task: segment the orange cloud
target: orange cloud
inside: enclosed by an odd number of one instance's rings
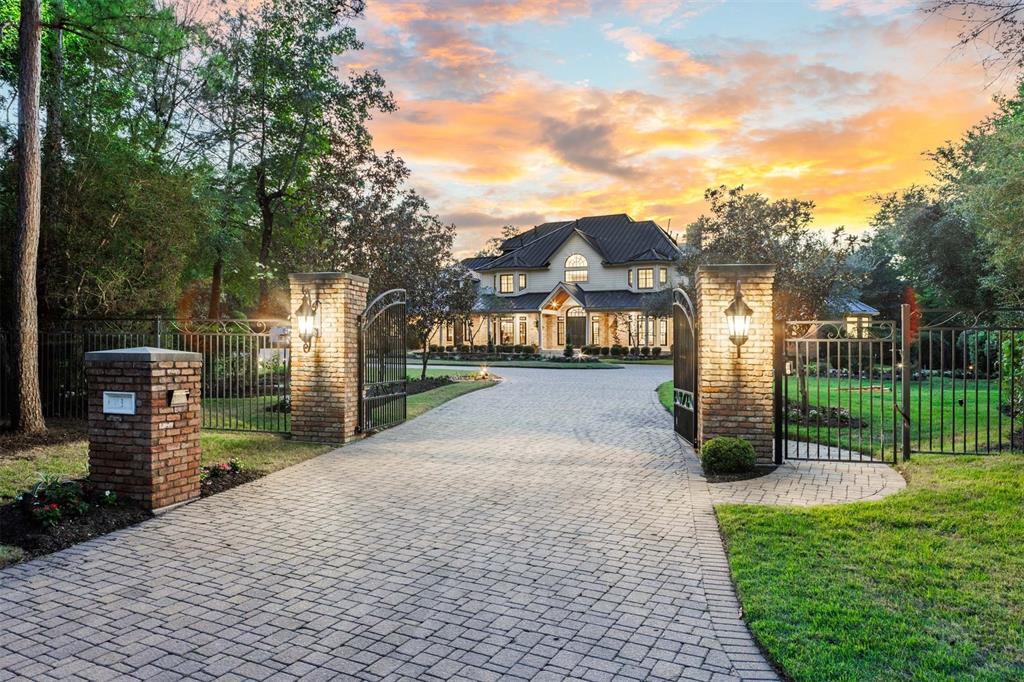
[[[504,224],[530,225],[543,220],[624,211],[638,218],[652,218],[678,231],[704,210],[703,191],[707,186],[740,184],[771,195],[815,200],[817,225],[863,228],[872,212],[871,195],[927,180],[928,161],[922,153],[963,132],[993,108],[979,67],[949,59],[950,29],[915,17],[912,22],[851,15],[806,36],[818,50],[787,51],[771,45],[732,41],[701,53],[700,57],[639,27],[601,27],[609,50],[626,50],[630,67],[654,78],[630,88],[573,84],[518,67],[508,44],[487,43],[463,26],[474,21],[558,21],[596,11],[586,3],[489,3],[482,9],[461,4],[426,10],[418,3],[388,3],[373,20],[378,27],[388,17],[412,45],[403,51],[366,40],[386,79],[397,84],[400,112],[372,122],[378,147],[395,149],[414,168],[413,183],[425,189],[434,209],[459,226],[459,253],[472,253]],[[858,48],[887,56],[879,59],[858,58]],[[454,27],[443,22],[462,12],[463,20]]]

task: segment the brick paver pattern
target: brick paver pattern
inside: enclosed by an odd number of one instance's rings
[[[682,447],[652,389],[670,376],[670,367],[645,367],[616,370],[502,370],[503,384],[448,403],[411,422],[231,491],[187,505],[151,521],[0,572],[0,679],[172,679],[647,680],[776,679],[741,618],[712,508],[712,495],[691,452]]]

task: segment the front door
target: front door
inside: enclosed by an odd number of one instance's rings
[[[566,343],[575,347],[580,347],[586,344],[586,312],[580,307],[576,307],[567,311],[566,318]]]

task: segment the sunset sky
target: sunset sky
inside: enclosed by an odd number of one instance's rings
[[[803,3],[611,0],[411,1],[368,0],[367,16],[355,25],[367,49],[351,56],[348,66],[375,68],[384,76],[401,105],[398,113],[379,116],[372,126],[378,149],[394,149],[412,166],[414,186],[429,199],[435,212],[458,226],[457,255],[470,255],[507,223],[528,227],[546,220],[625,212],[637,219],[653,219],[677,233],[704,208],[702,193],[707,186],[740,184],[775,197],[797,197],[817,202],[817,225],[862,229],[873,209],[868,197],[926,179],[927,162],[922,152],[960,134],[992,109],[991,99],[1000,85],[991,88],[974,52],[955,52],[956,23],[919,13],[915,4],[889,0],[821,0]]]

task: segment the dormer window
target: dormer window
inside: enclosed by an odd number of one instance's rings
[[[579,254],[572,254],[565,260],[565,272],[564,281],[568,283],[581,282],[588,282],[588,263],[585,257]]]
[[[501,274],[499,277],[499,293],[504,294],[513,293],[513,274]]]
[[[637,268],[637,289],[652,289],[654,285],[654,269],[649,267],[647,268]]]
[[[660,267],[659,270],[659,284],[663,285],[667,284],[668,280],[668,267]]]

